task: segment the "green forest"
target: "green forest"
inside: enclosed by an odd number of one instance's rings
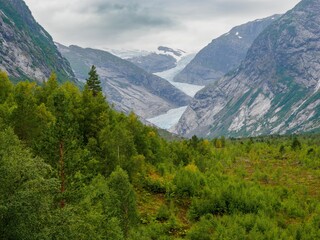
[[[115,111],[102,94],[98,78],[90,78],[82,90],[71,83],[58,84],[55,73],[41,85],[28,81],[12,84],[5,72],[0,72],[0,239],[17,240],[75,239],[110,240],[188,239],[195,240],[226,239],[320,239],[320,135],[274,136],[236,139],[220,137],[215,139],[200,139],[195,136],[190,139],[183,139],[160,132],[155,128],[143,125],[134,113],[127,115]]]

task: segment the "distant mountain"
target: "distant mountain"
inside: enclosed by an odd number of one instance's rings
[[[177,62],[175,58],[169,55],[163,54],[151,53],[145,56],[142,56],[129,59],[128,60],[137,66],[145,70],[150,73],[162,72],[171,69],[175,67]]]
[[[179,60],[187,54],[182,50],[178,49],[176,50],[168,47],[160,46],[159,46],[157,50],[146,55],[140,55],[129,58],[127,60],[131,62],[150,73],[156,73],[166,71],[168,70],[176,67]]]
[[[297,6],[273,23],[259,35],[249,50],[246,58],[237,71],[231,73],[215,83],[199,92],[180,120],[176,129],[178,133],[189,136],[195,134],[208,137],[221,135],[236,136],[251,136],[273,134],[284,134],[320,131],[320,4],[320,0],[302,0]]]
[[[270,17],[253,21],[233,28],[227,33],[215,39],[198,53],[195,57],[174,79],[173,81],[189,83],[200,85],[207,85],[216,81],[230,71],[238,67],[246,55],[248,50],[258,35],[275,20],[281,16],[279,15],[275,15]]]
[[[151,52],[146,50],[136,49],[119,49],[105,48],[101,49],[105,51],[106,51],[114,55],[123,59],[128,60],[128,59],[137,57],[149,55]]]
[[[167,81],[159,77],[149,73],[130,62],[115,56],[105,51],[87,48],[86,49],[75,46],[67,47],[57,43],[57,45],[60,51],[70,62],[76,76],[81,82],[86,80],[91,65],[95,65],[101,79],[103,90],[107,97],[107,100],[115,105],[116,109],[126,112],[134,111],[138,115],[144,118],[150,118],[164,113],[173,108],[185,106],[190,102],[191,98],[176,88]]]
[[[76,81],[75,77],[67,60],[63,58],[57,49],[51,37],[44,28],[39,25],[35,20],[26,4],[21,0],[0,0],[0,69],[5,70],[10,76],[10,78],[16,81],[28,79],[41,82],[49,77],[52,71],[56,72],[59,82],[70,80]]]

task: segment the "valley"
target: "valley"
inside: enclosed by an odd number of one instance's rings
[[[81,239],[108,240],[242,240],[246,239],[305,240],[320,240],[320,0],[250,1],[144,1],[121,1],[79,0],[75,1],[0,0],[0,240],[77,240]]]

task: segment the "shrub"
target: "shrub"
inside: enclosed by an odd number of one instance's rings
[[[204,184],[204,181],[201,173],[195,165],[191,164],[181,169],[176,175],[173,181],[176,187],[176,192],[178,196],[183,197],[191,197],[196,195],[201,189]]]

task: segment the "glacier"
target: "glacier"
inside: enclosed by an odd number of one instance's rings
[[[182,115],[185,111],[187,108],[187,106],[183,106],[185,107],[181,107],[169,110],[167,113],[160,115],[156,117],[147,119],[147,121],[155,125],[160,128],[168,130],[176,124],[177,124]]]

